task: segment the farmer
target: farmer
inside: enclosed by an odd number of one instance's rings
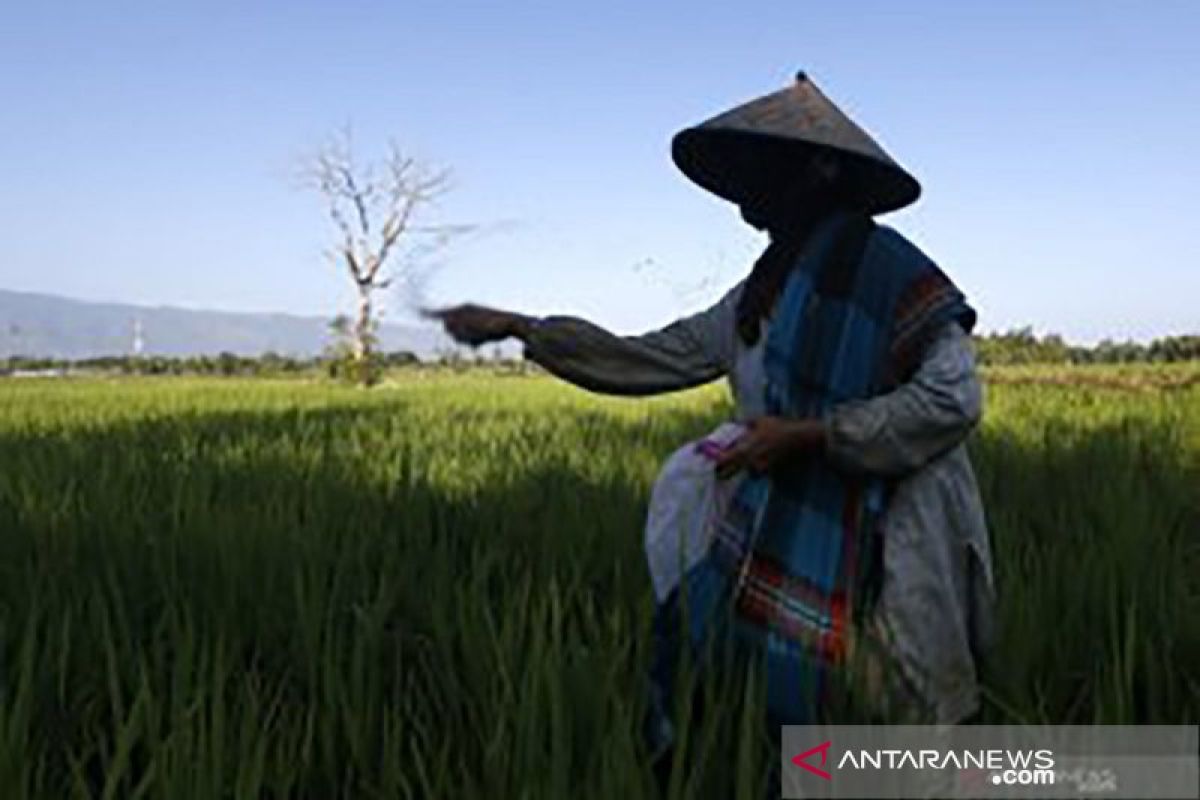
[[[434,312],[455,339],[474,345],[514,336],[524,342],[526,356],[560,378],[595,392],[638,396],[673,391],[727,377],[745,433],[715,459],[716,475],[742,481],[706,556],[657,609],[659,659],[653,672],[659,743],[670,742],[670,647],[727,641],[765,666],[768,714],[775,725],[819,720],[828,687],[855,656],[872,719],[897,722],[957,723],[979,710],[977,663],[991,640],[993,595],[990,548],[981,499],[964,442],[981,416],[982,395],[969,338],[976,314],[949,278],[911,242],[871,217],[913,204],[921,191],[917,182],[800,73],[795,83],[676,134],[672,144],[673,161],[696,184],[738,205],[743,220],[769,235],[769,243],[748,275],[708,309],[641,336],[619,336],[574,316],[535,317],[468,304]],[[681,596],[693,598],[689,625],[681,624]]]

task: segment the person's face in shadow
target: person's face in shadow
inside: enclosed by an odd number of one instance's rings
[[[833,186],[841,167],[837,156],[829,153],[818,153],[809,157],[800,164],[789,169],[761,169],[763,175],[777,174],[779,178],[765,180],[738,204],[742,219],[757,230],[770,232],[787,229],[806,222],[831,209],[835,202]]]

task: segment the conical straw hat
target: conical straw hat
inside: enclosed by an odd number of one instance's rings
[[[793,85],[749,102],[678,133],[672,140],[672,157],[678,167],[696,184],[736,204],[744,198],[779,187],[787,178],[788,170],[807,164],[807,157],[820,148],[849,154],[842,177],[849,195],[860,200],[872,215],[899,209],[917,200],[921,185],[839,109],[801,71]]]

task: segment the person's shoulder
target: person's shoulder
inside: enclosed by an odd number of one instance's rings
[[[892,258],[918,262],[932,262],[931,258],[918,246],[899,231],[889,225],[876,223],[875,227],[870,240],[870,246],[878,252]]]

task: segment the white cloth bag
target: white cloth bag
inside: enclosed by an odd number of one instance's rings
[[[734,442],[746,430],[741,424],[726,422],[703,438],[689,443],[678,449],[667,459],[652,489],[645,532],[645,548],[649,569],[657,601],[665,600],[687,572],[704,557],[719,521],[739,481],[737,476],[722,481],[716,477],[714,460],[717,454]]]

